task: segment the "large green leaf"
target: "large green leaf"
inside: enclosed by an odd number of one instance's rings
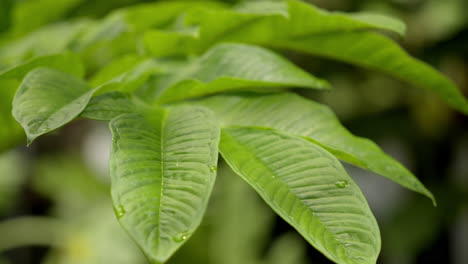
[[[425,63],[411,57],[395,43],[384,37],[373,33],[357,31],[358,32],[345,32],[325,34],[287,40],[278,42],[275,46],[328,57],[379,70],[413,84],[419,87],[428,89],[437,94],[449,104],[456,109],[468,115],[468,102],[453,82],[445,77]]]
[[[62,126],[72,120],[84,110],[92,95],[96,89],[90,89],[84,81],[66,73],[59,71],[46,68],[38,68],[27,74],[17,91],[13,100],[13,107],[12,112],[14,117],[22,126],[25,130],[29,144],[37,137]]]
[[[329,258],[338,263],[366,264],[375,263],[380,250],[380,236],[378,227],[364,197],[357,186],[347,174],[337,159],[325,150],[311,142],[301,138],[291,136],[272,130],[253,128],[226,128],[222,130],[220,150],[224,159],[243,179],[247,181],[274,210],[278,214],[295,228],[309,242]]]
[[[365,31],[365,29],[391,29],[397,32],[401,32],[405,29],[400,23],[381,16],[365,14],[354,14],[330,13],[319,9],[311,5],[298,1],[291,0],[284,2],[273,2],[273,8],[260,12],[254,7],[230,10],[214,11],[204,9],[187,14],[187,24],[199,26],[199,34],[178,33],[180,40],[176,39],[177,32],[148,32],[145,37],[145,43],[149,51],[161,55],[166,51],[170,54],[176,53],[190,54],[199,53],[220,42],[240,42],[298,51],[339,60],[378,70],[413,84],[419,87],[431,90],[452,106],[464,113],[468,113],[468,102],[458,89],[454,83],[426,64],[411,57],[392,40],[377,33]],[[170,46],[165,46],[165,40],[169,40]],[[263,2],[264,7],[271,5]],[[259,5],[254,3],[250,6]],[[281,4],[285,6],[282,10]]]
[[[212,48],[203,56],[189,64],[179,72],[169,76],[167,88],[162,90],[158,100],[161,102],[169,102],[194,97],[221,92],[255,87],[260,88],[294,86],[323,89],[329,87],[326,82],[310,75],[298,67],[289,62],[285,59],[268,50],[258,47],[240,44],[221,44]]]
[[[113,145],[111,155],[111,164],[112,196],[117,216],[123,226],[154,263],[163,263],[189,238],[201,222],[215,180],[218,152],[219,130],[210,111],[200,107],[177,107],[166,110],[157,110],[144,114],[121,114],[110,122],[113,136]]]
[[[356,137],[343,127],[335,115],[327,106],[311,101],[290,93],[277,94],[260,96],[242,96],[234,95],[216,96],[199,101],[200,104],[213,110],[218,116],[223,126],[236,125],[241,126],[256,126],[274,128],[295,135],[303,136],[321,145],[340,159],[384,176],[407,188],[425,195],[434,200],[433,196],[416,177],[397,161],[387,155],[374,143],[367,139]]]

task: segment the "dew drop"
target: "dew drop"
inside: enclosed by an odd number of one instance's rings
[[[118,219],[122,218],[125,214],[126,213],[124,208],[123,205],[119,205],[116,207],[114,207],[114,210],[116,215]]]
[[[210,167],[210,172],[216,172],[217,170],[217,166],[214,166]]]
[[[339,180],[341,181],[338,181],[334,184],[339,188],[345,188],[348,184],[348,182],[344,180]]]
[[[182,242],[186,240],[190,236],[190,232],[186,231],[188,232],[185,232],[181,233],[172,239],[174,239],[174,241],[178,242]]]

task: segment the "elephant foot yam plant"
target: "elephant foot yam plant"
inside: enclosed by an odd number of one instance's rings
[[[404,35],[405,27],[399,20],[376,14],[327,12],[307,3],[296,0],[280,1],[248,1],[232,6],[214,1],[169,1],[135,5],[119,9],[100,19],[74,19],[41,26],[29,31],[4,34],[0,51],[0,78],[2,107],[10,109],[13,117],[25,130],[28,146],[40,136],[57,129],[78,118],[84,118],[109,122],[112,138],[110,166],[111,194],[116,215],[121,225],[139,246],[151,263],[165,263],[195,232],[203,217],[216,178],[219,154],[235,173],[251,186],[268,205],[314,247],[334,262],[346,264],[376,264],[381,245],[379,228],[363,194],[341,165],[343,161],[378,174],[435,201],[433,195],[411,172],[369,140],[355,136],[342,126],[330,108],[294,93],[289,88],[329,90],[329,83],[295,65],[279,52],[286,51],[328,58],[377,70],[432,92],[461,112],[468,115],[468,102],[454,84],[428,65],[408,55],[393,39]],[[2,112],[10,143],[0,145],[4,150],[22,136],[9,113]]]

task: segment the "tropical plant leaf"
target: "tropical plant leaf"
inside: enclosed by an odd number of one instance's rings
[[[427,64],[411,57],[395,43],[385,37],[373,33],[356,31],[357,32],[344,32],[309,36],[297,39],[293,39],[278,43],[277,47],[280,47],[328,57],[363,66],[369,68],[376,69],[406,81],[416,86],[430,90],[438,95],[450,105],[463,113],[468,114],[468,102],[453,82],[432,68]]]
[[[152,261],[162,264],[189,238],[201,222],[215,180],[218,152],[219,130],[210,111],[200,107],[178,107],[165,110],[156,110],[146,114],[121,114],[111,121],[111,128],[113,136],[113,145],[111,155],[111,164],[112,196],[117,216],[124,227]]]
[[[219,42],[239,42],[272,45],[271,41],[282,40],[300,36],[356,30],[367,30],[371,29],[389,31],[404,35],[405,25],[398,20],[386,16],[358,13],[352,14],[326,11],[300,1],[289,0],[291,1],[245,1],[231,9],[221,9],[199,8],[186,11],[185,22],[186,27],[195,27],[199,29],[192,35],[180,30],[160,29],[147,31],[144,38],[147,49],[154,54],[165,55],[199,53]],[[169,39],[172,46],[166,43]],[[180,41],[176,39],[179,34]]]
[[[14,117],[22,126],[25,130],[29,144],[37,137],[58,128],[71,121],[83,111],[96,89],[90,89],[86,82],[64,72],[46,68],[37,68],[27,74],[17,91],[13,100],[13,107],[12,112]]]
[[[355,165],[374,172],[383,176],[409,189],[425,195],[434,201],[434,197],[414,175],[398,162],[386,154],[374,143],[367,139],[356,137],[343,127],[333,112],[326,106],[303,98],[291,93],[280,93],[271,95],[257,96],[222,95],[200,100],[199,103],[215,112],[223,126],[255,126],[273,128],[291,134],[305,137],[319,144],[340,159]]]
[[[323,89],[329,87],[326,82],[310,75],[298,67],[289,62],[285,59],[268,50],[258,47],[240,44],[221,44],[214,47],[203,56],[188,65],[179,72],[169,77],[167,88],[161,90],[158,102],[170,102],[188,98],[232,90],[236,90],[249,88],[260,88],[294,86]]]
[[[279,12],[281,3],[275,2],[271,12],[259,12],[254,2],[251,13],[244,11],[249,9],[213,11],[203,9],[187,14],[187,24],[199,26],[199,33],[191,36],[184,33],[179,34],[179,42],[174,35],[178,32],[169,33],[153,32],[149,31],[144,38],[149,51],[162,55],[166,49],[170,55],[176,53],[197,54],[220,42],[239,42],[297,51],[330,58],[378,70],[422,88],[430,90],[438,95],[449,104],[463,113],[468,114],[468,102],[453,82],[423,62],[413,58],[390,39],[377,33],[365,31],[367,29],[390,30],[403,33],[404,27],[402,23],[383,16],[360,13],[356,14],[330,13],[303,2],[292,0],[283,3],[289,15],[285,16],[284,12]],[[164,45],[164,40],[169,38],[172,48]]]
[[[235,172],[251,185],[270,206],[277,213],[297,230],[305,239],[326,256],[337,263],[375,263],[380,250],[380,236],[378,227],[364,197],[357,186],[347,174],[337,159],[325,150],[311,142],[301,138],[287,135],[276,131],[256,128],[231,128],[222,129],[220,148],[222,156]]]

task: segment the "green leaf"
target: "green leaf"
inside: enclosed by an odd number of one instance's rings
[[[96,89],[91,90],[85,82],[73,76],[63,72],[46,68],[38,68],[27,74],[17,91],[13,100],[13,107],[12,112],[14,117],[22,126],[25,130],[29,145],[37,137],[62,126],[72,120],[83,111]]]
[[[130,95],[126,94],[117,91],[109,92],[92,98],[84,110],[80,115],[82,117],[95,120],[105,121],[109,121],[118,116],[124,114],[133,113],[137,111],[137,107],[135,103],[132,99]]]
[[[180,41],[176,41],[174,31],[170,37],[172,48],[164,47],[164,34],[148,32],[145,38],[145,44],[150,51],[158,51],[159,56],[166,48],[170,53],[187,54],[199,53],[220,42],[239,42],[297,51],[330,58],[378,70],[422,88],[431,90],[453,107],[468,115],[468,102],[453,82],[448,79],[425,63],[411,57],[392,40],[373,32],[367,32],[366,29],[388,30],[403,33],[404,27],[402,23],[383,16],[358,13],[358,14],[331,13],[299,1],[286,1],[289,17],[285,17],[284,12],[279,12],[281,3],[275,2],[271,12],[258,12],[258,8],[253,8],[252,12],[246,12],[249,8],[243,8],[239,11],[234,10],[212,11],[204,9],[187,14],[187,24],[199,26],[199,33],[190,38],[187,34],[180,34]]]
[[[213,110],[217,115],[223,126],[255,126],[272,128],[292,134],[305,137],[321,145],[340,159],[355,165],[374,172],[383,176],[409,189],[425,195],[434,201],[434,197],[414,175],[398,162],[383,152],[376,144],[369,140],[355,136],[342,126],[336,116],[327,106],[311,101],[290,93],[277,94],[261,96],[217,96],[202,100],[200,104]]]
[[[232,90],[236,90],[248,88],[260,88],[292,86],[323,89],[329,87],[326,82],[310,75],[298,67],[289,62],[285,59],[266,49],[258,47],[240,44],[221,44],[212,48],[203,56],[189,64],[179,72],[169,77],[167,88],[162,90],[158,100],[161,102],[168,102],[210,94]]]
[[[187,11],[184,24],[188,27],[198,26],[197,34],[188,34],[180,30],[170,31],[161,29],[147,32],[144,38],[147,49],[154,55],[165,55],[199,53],[220,42],[241,42],[267,45],[274,45],[277,40],[291,39],[295,37],[334,32],[339,32],[355,30],[367,30],[371,29],[389,31],[403,34],[405,27],[403,23],[395,19],[380,15],[362,14],[348,14],[336,12],[329,12],[299,1],[246,1],[231,9],[215,10],[208,8],[200,8]],[[179,34],[179,40],[176,39]]]
[[[0,72],[0,79],[17,79],[22,80],[27,73],[35,68],[41,67],[45,67],[62,71],[70,74],[80,78],[84,76],[85,70],[83,65],[78,55],[73,53],[63,53],[61,54],[57,54],[37,57],[30,60],[19,65],[5,70]]]
[[[287,135],[276,131],[256,128],[231,128],[222,129],[220,148],[222,156],[235,172],[251,185],[270,206],[278,214],[296,229],[305,239],[326,256],[337,263],[356,264],[375,263],[380,250],[380,236],[378,227],[364,197],[357,186],[347,174],[337,159],[325,150],[311,142],[301,138]]]
[[[275,46],[304,52],[327,57],[348,62],[370,68],[379,70],[388,74],[406,81],[416,86],[430,90],[438,95],[450,105],[463,113],[468,114],[468,102],[453,82],[448,79],[427,64],[411,57],[395,43],[384,37],[373,33],[365,32],[342,32],[338,33],[334,33],[311,36],[283,41],[276,43]]]
[[[163,263],[189,238],[201,222],[215,180],[218,152],[219,130],[210,111],[200,107],[178,107],[165,110],[155,110],[144,115],[136,114],[121,114],[110,122],[113,136],[113,145],[111,155],[111,163],[112,196],[117,216],[124,227],[152,261],[156,263]]]

